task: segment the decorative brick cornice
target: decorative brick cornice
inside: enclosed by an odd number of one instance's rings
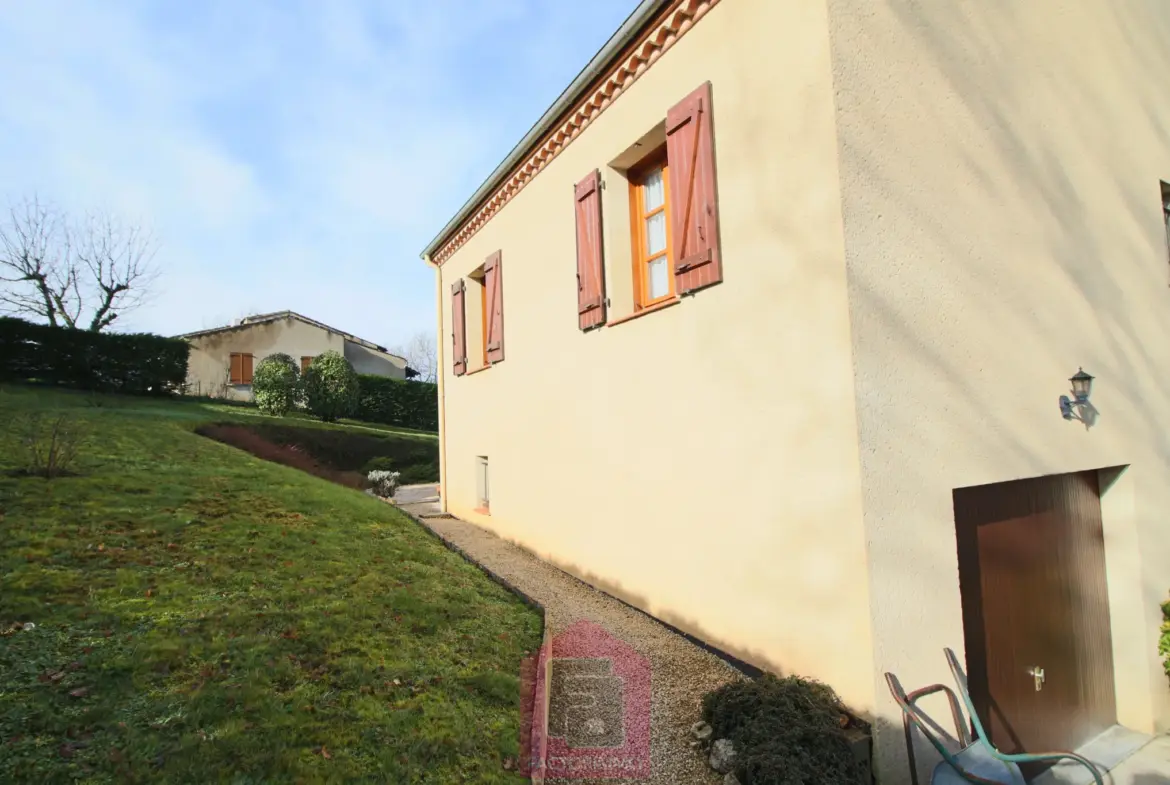
[[[637,39],[614,66],[590,88],[564,116],[556,127],[535,146],[523,163],[519,164],[484,202],[445,240],[433,257],[434,262],[441,265],[481,228],[621,94],[720,0],[676,0]]]

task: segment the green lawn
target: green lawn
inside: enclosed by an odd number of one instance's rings
[[[12,387],[0,389],[0,782],[516,782],[505,769],[518,754],[520,660],[540,644],[538,615],[383,502],[193,434],[195,426],[233,417],[211,405],[108,397],[96,402],[89,395]],[[24,416],[36,409],[70,413],[91,430],[75,476],[47,480],[16,475],[22,465],[17,437]]]

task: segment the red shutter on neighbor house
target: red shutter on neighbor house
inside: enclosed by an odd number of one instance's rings
[[[602,325],[606,319],[604,270],[603,263],[601,201],[599,172],[594,170],[575,186],[576,231],[577,243],[577,273],[579,329],[586,330]]]
[[[243,375],[242,370],[242,355],[235,353],[230,354],[229,381],[232,384],[242,384]]]
[[[676,293],[683,294],[722,281],[722,273],[719,247],[718,212],[711,103],[711,85],[708,81],[691,93],[668,112],[666,122],[667,148],[670,181],[672,258],[674,262]]]
[[[253,355],[249,354],[244,354],[242,357],[242,384],[252,384],[253,380]]]
[[[463,375],[467,369],[466,343],[465,306],[465,287],[463,279],[459,279],[452,286],[452,307],[453,371],[456,376]]]
[[[504,359],[504,330],[502,284],[502,251],[496,251],[484,263],[484,282],[488,312],[487,319],[486,353],[488,363],[494,364]]]

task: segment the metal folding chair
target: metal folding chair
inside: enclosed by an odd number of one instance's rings
[[[943,759],[932,770],[930,785],[961,785],[968,782],[977,785],[1022,785],[1026,782],[1018,765],[1022,763],[1071,760],[1084,766],[1091,772],[1096,785],[1104,785],[1101,775],[1090,761],[1073,753],[1065,752],[1005,754],[996,749],[989,741],[970,697],[966,677],[953,651],[948,648],[944,652],[975,733],[974,739],[969,733],[956,693],[945,685],[936,684],[906,693],[893,673],[885,673],[886,681],[903,714],[904,733],[908,751],[912,785],[918,785],[917,768],[914,750],[913,728],[917,728]],[[921,698],[941,692],[947,697],[955,728],[954,744],[959,748],[953,751],[944,739],[945,734],[916,704]]]

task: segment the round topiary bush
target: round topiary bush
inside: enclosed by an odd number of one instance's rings
[[[273,415],[282,416],[292,409],[298,399],[300,392],[300,372],[293,358],[286,354],[277,353],[265,357],[258,365],[253,373],[252,388],[256,404],[262,412]]]
[[[836,783],[851,785],[860,781],[860,768],[842,726],[853,723],[835,692],[822,683],[794,676],[780,678],[766,674],[758,679],[731,683],[706,695],[703,700],[703,719],[713,728],[712,739],[730,739],[735,751],[733,769],[736,778],[744,785],[803,785]]]
[[[358,377],[349,361],[336,351],[327,351],[314,358],[303,374],[302,385],[306,406],[310,413],[324,421],[331,422],[352,413],[357,403],[359,391]]]

